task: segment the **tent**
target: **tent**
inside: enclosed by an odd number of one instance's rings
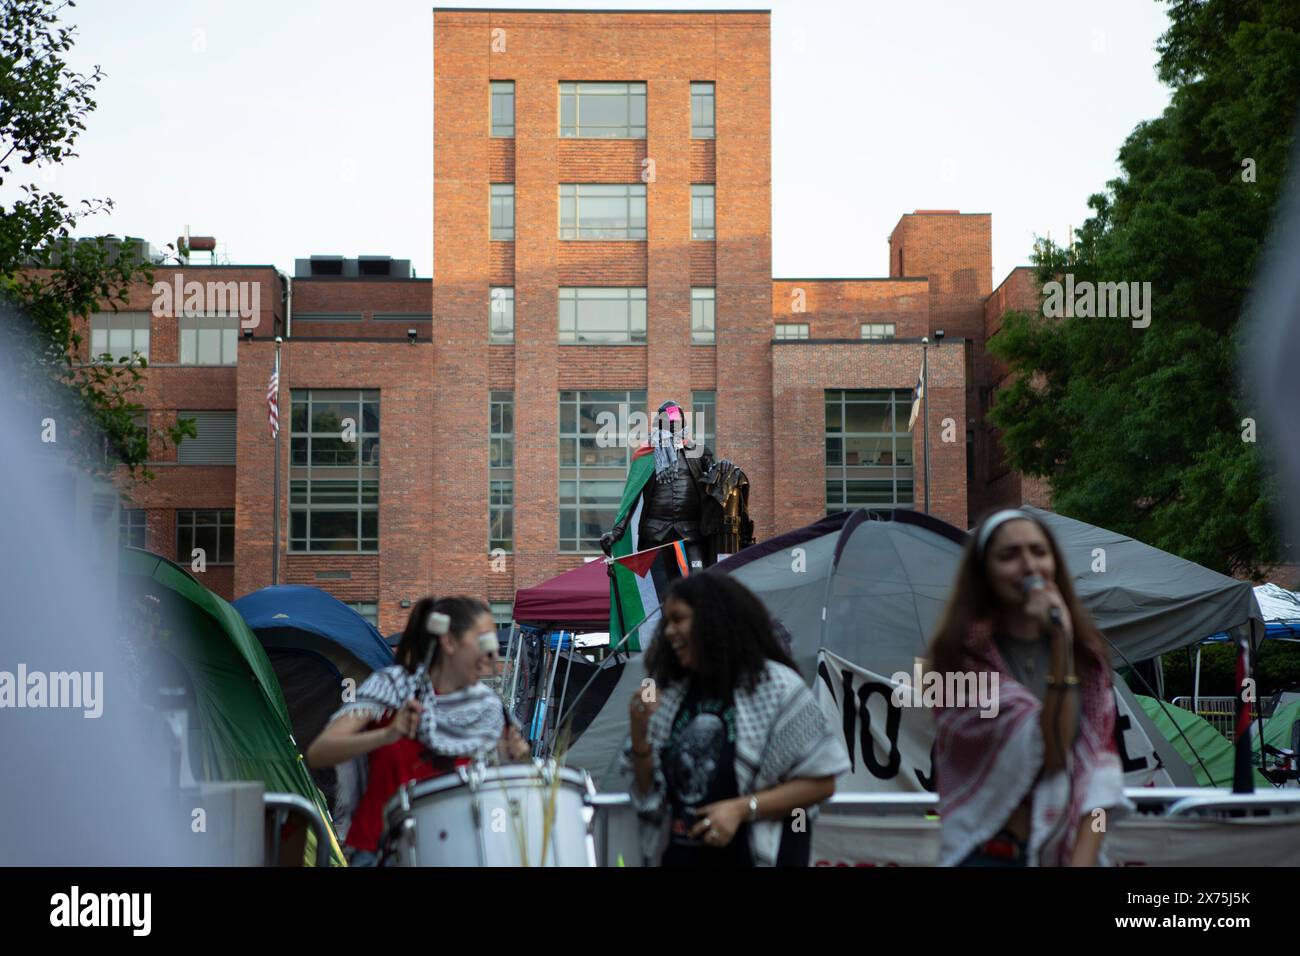
[[[350,680],[353,691],[374,671],[393,664],[393,653],[376,628],[354,610],[320,588],[298,585],[279,585],[264,588],[240,598],[232,604],[261,644],[273,668],[286,703],[295,740],[299,748],[305,751],[341,704],[344,680]],[[336,780],[334,768],[309,771],[332,805]]]
[[[756,593],[790,637],[793,659],[807,682],[829,697],[824,706],[844,707],[842,688],[851,686],[856,694],[887,688],[890,674],[912,672],[915,659],[922,656],[948,599],[967,534],[929,515],[905,510],[875,513],[861,510],[830,515],[808,526],[753,545],[717,565]],[[1116,663],[1141,660],[1193,642],[1198,635],[1261,622],[1251,587],[1123,536],[1048,512],[1032,510],[1055,534],[1082,601],[1117,650]],[[1139,706],[1128,706],[1120,694],[1121,717],[1134,739],[1130,764],[1139,764],[1138,747],[1152,773],[1164,767],[1181,773]],[[614,752],[614,746],[593,734],[626,734],[626,713],[606,721],[602,712],[570,752],[573,763],[583,760],[604,780],[610,766],[597,763]],[[884,753],[893,753],[907,729],[901,719],[887,717],[887,702],[871,702],[878,719],[866,721]],[[915,761],[928,765],[928,744],[923,726],[914,733]],[[616,688],[607,708],[624,709]],[[1098,564],[1096,548],[1104,548],[1105,564]],[[891,777],[902,776],[891,763]]]
[[[607,564],[598,558],[531,587],[517,590],[513,614],[515,620],[521,624],[541,628],[553,626],[587,630],[604,630],[608,627],[610,608],[610,588]]]
[[[180,567],[153,553],[128,547],[122,551],[119,569],[122,594],[158,611],[158,638],[154,649],[186,679],[193,701],[190,717],[190,763],[197,780],[261,780],[267,791],[297,794],[316,806],[327,823],[335,863],[343,859],[331,828],[323,796],[307,772],[294,741],[288,711],[269,658],[238,612]]]

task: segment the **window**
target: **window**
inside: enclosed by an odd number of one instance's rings
[[[623,138],[640,139],[646,137],[646,83],[560,83],[560,137],[565,138],[572,137],[595,138]]]
[[[827,513],[862,507],[913,507],[913,437],[906,431],[912,397],[910,390],[899,390],[827,390],[825,394],[826,429],[825,450]]]
[[[191,316],[183,315],[178,318],[180,346],[180,365],[235,365],[238,339],[240,332],[240,316]]]
[[[119,547],[146,548],[147,533],[146,511],[142,509],[124,509],[119,511]]]
[[[490,202],[491,226],[491,240],[514,241],[514,184],[491,184],[491,198]]]
[[[90,320],[92,359],[98,361],[105,353],[110,356],[109,365],[129,361],[136,353],[147,361],[149,356],[150,326],[150,314],[146,312],[136,313],[96,313],[91,315]]]
[[[646,240],[646,185],[560,184],[559,190],[560,224],[559,238],[571,240]]]
[[[489,341],[497,343],[509,343],[514,341],[514,289],[510,287],[495,287],[490,290],[489,329]]]
[[[809,339],[809,325],[806,323],[778,323],[775,327],[775,339],[782,340]]]
[[[600,535],[610,529],[615,521],[625,482],[632,449],[627,432],[633,411],[645,411],[646,390],[622,391],[561,391],[559,398],[560,417],[559,506],[559,549],[563,552],[598,552]]]
[[[715,185],[691,185],[691,239],[715,240]]]
[[[711,139],[715,137],[715,109],[714,84],[710,82],[693,82],[691,86],[691,138],[704,138]]]
[[[716,452],[716,391],[692,391],[692,419],[690,423],[695,441],[708,447]]]
[[[183,510],[177,512],[177,562],[185,567],[190,567],[195,557],[194,549],[202,549],[206,565],[228,565],[234,563],[234,510]]]
[[[715,303],[716,291],[712,288],[691,288],[692,306],[692,342],[699,344],[713,344],[715,340]]]
[[[861,325],[861,339],[891,339],[895,337],[895,323],[865,323]]]
[[[491,137],[513,138],[515,134],[515,112],[514,93],[515,85],[513,81],[492,81],[490,85],[491,113]]]
[[[234,465],[236,461],[236,411],[179,411],[178,418],[191,419],[195,422],[197,437],[183,439],[178,448],[178,463],[186,465]]]
[[[559,341],[563,343],[646,343],[646,290],[642,288],[559,288]]]
[[[508,391],[492,391],[490,395],[489,528],[489,551],[501,549],[507,552],[513,552],[513,393]]]
[[[380,436],[380,393],[376,390],[313,390],[291,391],[290,551],[330,551],[373,552],[378,550]]]
[[[355,611],[373,626],[378,627],[378,606],[377,601],[364,601],[362,602],[342,602]]]

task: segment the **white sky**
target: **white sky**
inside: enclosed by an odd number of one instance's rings
[[[1116,174],[1116,151],[1136,122],[1159,115],[1169,97],[1155,77],[1155,41],[1166,27],[1165,5],[1154,0],[889,0],[775,0],[772,6],[773,272],[778,277],[887,275],[886,238],[901,214],[922,207],[993,213],[994,285],[1027,259],[1035,233],[1059,238],[1087,217],[1086,198]],[[99,63],[107,74],[78,146],[79,159],[36,178],[71,200],[110,196],[115,212],[83,221],[80,236],[108,232],[141,236],[158,246],[174,240],[188,222],[194,235],[216,235],[233,262],[270,263],[291,272],[293,259],[313,254],[385,254],[410,259],[421,278],[432,272],[432,2],[408,0],[173,0],[82,0],[69,14],[81,31],[71,63],[81,70]],[[757,2],[635,3],[542,1],[508,4],[463,2],[454,6],[753,9]],[[11,200],[18,175],[3,186]]]

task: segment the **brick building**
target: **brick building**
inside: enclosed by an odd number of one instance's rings
[[[962,527],[986,507],[1040,493],[1007,471],[981,420],[1003,374],[983,353],[1005,310],[1033,302],[1030,274],[1020,269],[992,288],[991,215],[924,210],[902,216],[890,238],[887,278],[772,278],[769,16],[766,12],[537,12],[438,8],[434,12],[434,277],[416,280],[403,260],[317,256],[297,261],[293,280],[263,266],[158,269],[160,282],[218,279],[260,283],[261,309],[250,339],[228,311],[200,319],[152,314],[152,292],[142,288],[129,316],[94,316],[100,338],[145,330],[151,424],[199,411],[200,437],[160,460],[158,480],[136,490],[122,521],[124,537],[187,562],[197,541],[224,560],[208,561],[205,582],[229,598],[272,582],[274,448],[267,426],[266,390],[280,334],[280,581],[318,585],[359,607],[389,633],[404,624],[404,604],[430,592],[482,594],[505,616],[516,591],[590,559],[617,506],[630,449],[601,428],[672,398],[690,408],[709,445],[747,470],[758,537],[789,530],[843,507],[924,507],[922,424],[907,428],[925,337],[945,336],[929,349],[930,511]]]

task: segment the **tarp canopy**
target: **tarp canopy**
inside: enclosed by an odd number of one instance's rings
[[[334,861],[342,863],[342,854],[335,840],[322,794],[310,777],[291,735],[291,722],[277,678],[263,648],[237,611],[175,564],[155,554],[127,547],[122,552],[119,568],[123,595],[145,598],[157,608],[161,624],[159,649],[184,670],[194,697],[190,718],[191,765],[196,778],[207,780],[260,780],[269,792],[295,793],[314,803],[328,824]]]
[[[1300,593],[1288,590],[1272,583],[1268,583],[1254,587],[1254,593],[1264,619],[1266,639],[1300,641]],[[1229,637],[1228,633],[1220,632],[1206,638],[1206,641],[1227,641]]]
[[[517,590],[513,614],[516,622],[533,626],[563,625],[568,626],[582,626],[586,629],[604,629],[608,626],[610,609],[610,585],[607,567],[603,560],[597,559],[530,587]]]
[[[1251,584],[1218,573],[1131,538],[1051,512],[1027,506],[1022,509],[1035,515],[1050,529],[1064,553],[1080,600],[1112,644],[1134,663],[1196,643],[1207,635],[1254,623],[1252,641],[1262,638],[1263,618]]]

